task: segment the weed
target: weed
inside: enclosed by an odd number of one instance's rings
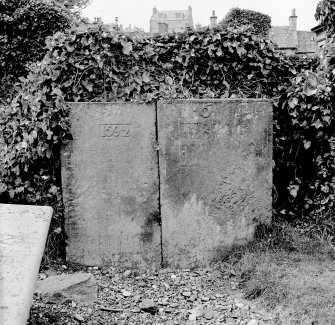
[[[261,226],[257,229],[254,242],[246,246],[235,248],[225,260],[225,263],[229,263],[234,269],[239,279],[246,299],[254,300],[264,306],[270,312],[276,316],[275,323],[284,325],[307,324],[318,324],[322,325],[334,324],[335,316],[335,303],[333,297],[335,286],[334,274],[335,270],[334,247],[328,243],[317,238],[307,236],[300,231],[282,222],[276,223],[272,227],[266,226]]]

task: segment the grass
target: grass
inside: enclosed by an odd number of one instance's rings
[[[330,243],[306,236],[288,225],[283,223],[272,226],[271,230],[263,226],[256,233],[256,240],[250,245],[234,249],[225,261],[231,264],[239,278],[245,297],[264,307],[275,316],[275,324],[282,325],[322,325],[335,324],[335,249]]]

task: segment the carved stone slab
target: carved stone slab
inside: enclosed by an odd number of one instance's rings
[[[155,105],[123,103],[71,103],[71,112],[70,117],[73,140],[62,152],[62,171],[63,193],[66,211],[67,257],[69,261],[85,265],[111,265],[129,267],[159,266],[161,261],[160,226],[160,218],[158,206],[158,176],[155,121]]]
[[[165,265],[180,267],[204,266],[221,258],[230,246],[252,239],[256,224],[263,222],[267,223],[271,220],[272,196],[272,102],[267,100],[183,100],[170,102],[158,102],[158,129],[160,149],[159,162],[160,167],[163,259]]]
[[[45,206],[36,206],[5,204],[0,204],[0,325],[23,325],[27,323],[30,309],[33,297],[34,289],[46,241],[49,227],[52,216],[52,208]]]

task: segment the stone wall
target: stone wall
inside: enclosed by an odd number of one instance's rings
[[[256,224],[270,222],[272,206],[272,102],[268,100],[182,100],[178,101],[159,102],[155,105],[120,103],[71,103],[71,120],[74,139],[62,152],[62,172],[64,201],[66,209],[66,230],[68,235],[67,260],[87,265],[109,265],[129,267],[168,266],[186,267],[203,266],[221,258],[233,244],[237,244],[252,239]]]

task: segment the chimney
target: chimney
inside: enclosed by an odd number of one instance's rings
[[[157,14],[157,8],[155,6],[153,9],[153,13],[154,15]]]
[[[118,17],[115,17],[115,30],[117,30],[118,32],[119,28],[118,21]]]
[[[190,17],[192,14],[192,8],[189,4],[188,8],[188,12]]]
[[[291,16],[289,18],[289,27],[291,31],[297,31],[297,22],[296,9],[293,9],[292,12]]]
[[[212,16],[210,18],[210,27],[215,27],[217,24],[217,16],[215,14],[215,10],[212,11]]]

